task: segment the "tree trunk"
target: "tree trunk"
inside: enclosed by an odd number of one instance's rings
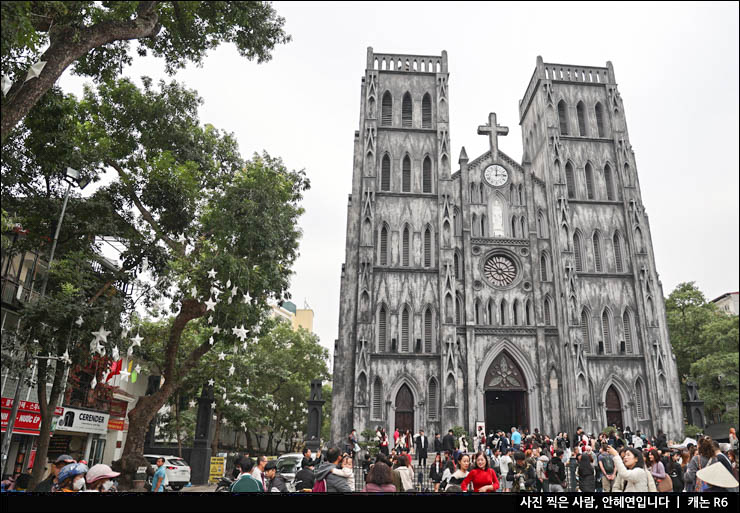
[[[272,454],[273,450],[272,449],[273,436],[273,432],[271,429],[268,436],[268,439],[266,451],[268,454]]]
[[[178,456],[182,459],[182,440],[180,426],[180,417],[179,400],[180,396],[179,392],[175,394],[175,412],[176,428],[178,448]]]
[[[31,491],[41,481],[46,467],[48,450],[50,440],[52,423],[54,419],[54,414],[61,390],[65,367],[57,360],[51,392],[47,402],[46,397],[47,370],[48,372],[47,360],[39,360],[37,383],[38,396],[41,413],[41,420],[40,431],[38,439],[35,459],[31,477],[28,487]]]
[[[246,447],[247,453],[248,451],[251,455],[254,451],[254,450],[251,439],[249,430],[245,428]]]
[[[212,455],[218,455],[218,449],[220,433],[220,427],[221,413],[216,411],[216,418],[213,438],[211,446],[212,450]]]

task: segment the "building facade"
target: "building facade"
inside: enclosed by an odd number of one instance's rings
[[[717,306],[719,310],[729,315],[738,315],[740,312],[740,293],[736,292],[728,292],[730,293],[725,293],[711,301],[713,303]]]
[[[378,54],[369,48],[361,91],[360,130],[355,133],[352,193],[349,197],[345,263],[342,269],[339,332],[334,355],[332,442],[340,442],[351,429],[383,427],[441,432],[459,424],[471,433],[479,421],[489,430],[519,426],[554,434],[581,426],[592,432],[613,424],[654,433],[660,428],[671,436],[682,436],[683,427],[679,380],[668,336],[662,289],[655,267],[648,218],[642,203],[634,154],[629,142],[624,109],[612,68],[548,64],[540,58],[519,107],[524,149],[521,164],[499,150],[499,137],[508,133],[492,113],[477,132],[489,138],[490,150],[470,161],[463,147],[456,169],[452,170],[449,125],[449,80],[446,51],[438,56]]]

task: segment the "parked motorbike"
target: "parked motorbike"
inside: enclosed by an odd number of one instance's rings
[[[215,492],[229,492],[232,484],[233,484],[233,480],[229,478],[224,476],[225,477],[221,477],[217,484]]]

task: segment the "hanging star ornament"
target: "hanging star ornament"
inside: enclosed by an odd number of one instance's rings
[[[136,374],[141,373],[141,369],[142,369],[140,365],[138,364],[137,364],[134,369],[134,370],[138,373]]]
[[[214,343],[214,339],[212,335],[210,338],[209,336],[209,344],[212,346]]]
[[[215,308],[214,308],[217,303],[217,301],[214,301],[212,297],[210,299],[204,303],[207,307],[206,311],[212,310],[210,311],[215,311]]]
[[[127,356],[132,356],[133,354],[133,346],[129,346],[128,350],[127,351]]]
[[[243,344],[242,348],[246,351],[248,347],[248,343],[245,341]]]
[[[113,350],[112,351],[112,355],[111,355],[114,361],[115,361],[119,360],[119,356],[120,356],[117,346],[114,346]]]
[[[249,303],[253,300],[248,292],[244,294],[243,299],[243,303]]]
[[[190,408],[192,408],[196,406],[196,402],[194,400],[190,400],[189,405]]]
[[[246,422],[242,421],[241,424],[240,424],[243,429],[246,429]]]
[[[127,382],[129,381],[129,376],[132,374],[125,369],[122,369],[120,373],[121,379]]]
[[[234,374],[235,368],[233,364],[232,364],[229,369],[229,376],[232,376]]]
[[[225,402],[226,405],[230,405],[230,400],[228,399],[226,399]]]
[[[239,386],[235,386],[235,391],[238,393],[242,392],[241,391],[241,387]]]
[[[226,353],[220,352],[218,356],[219,360],[222,361],[224,360],[226,355],[224,354]]]
[[[237,285],[234,285],[231,291],[231,296],[234,297],[238,294],[238,289]]]
[[[24,82],[26,82],[31,79],[39,77],[46,64],[46,61],[38,61],[30,67],[27,74],[26,78]]]
[[[223,425],[227,424],[227,420],[225,417],[221,419],[222,424],[225,424]]]
[[[111,332],[105,330],[103,325],[101,325],[100,329],[96,332],[92,332],[92,333],[95,337],[95,341],[98,342],[102,340],[105,343],[107,343],[107,337]]]
[[[214,319],[212,315],[210,316],[209,316],[208,320],[208,324],[212,324]]]
[[[93,380],[91,382],[91,389],[95,389],[97,385],[97,381],[96,377],[93,377]]]
[[[226,400],[227,396],[227,394],[225,393],[223,393],[222,398],[224,400]]]
[[[215,327],[214,325],[213,332],[215,334],[220,334],[221,330],[221,329],[217,324]]]
[[[211,403],[211,408],[214,409],[215,409],[216,405],[216,402],[215,401]],[[215,419],[215,416],[214,417]]]
[[[84,321],[83,320],[82,316],[79,316],[75,323],[78,327],[81,327]]]
[[[208,385],[210,386],[214,386],[215,381],[213,379],[209,379],[208,381]]]
[[[236,336],[240,339],[243,343],[247,336],[247,330],[245,329],[243,323],[240,328],[236,328],[236,327],[232,328],[232,334]]]
[[[226,288],[232,287],[231,286],[231,281],[232,280],[228,279],[226,284]]]
[[[72,364],[71,360],[69,356],[68,350],[65,350],[65,352],[62,356],[61,359],[65,364],[70,365]]]
[[[138,332],[137,331],[137,335],[131,339],[132,341],[132,347],[135,346],[141,346],[141,342],[143,339],[144,338],[140,336]]]
[[[208,273],[208,277],[211,279],[215,279],[216,277],[216,273],[215,269],[212,268]]]
[[[12,86],[12,81],[8,75],[2,75],[2,92],[3,96],[6,96]]]
[[[193,286],[190,291],[193,298],[197,298],[197,288],[194,286]]]

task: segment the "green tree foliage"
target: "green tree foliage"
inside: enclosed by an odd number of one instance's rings
[[[52,86],[70,65],[74,73],[91,77],[98,82],[113,80],[122,73],[123,66],[132,63],[131,41],[137,41],[137,54],[144,56],[149,52],[165,60],[165,68],[170,74],[191,62],[200,65],[207,52],[223,43],[233,43],[242,57],[262,63],[269,60],[276,45],[289,42],[291,38],[283,30],[284,21],[268,2],[190,1],[101,1],[17,1],[2,3],[2,74],[11,76],[13,86],[2,104],[2,142],[13,128]],[[28,68],[37,61],[47,62],[38,78],[24,82]]]
[[[666,300],[666,311],[671,342],[676,359],[679,373],[684,384],[689,378],[699,384],[699,396],[705,403],[706,412],[719,412],[727,422],[737,423],[737,409],[727,409],[727,406],[737,404],[739,387],[738,382],[739,335],[738,326],[738,316],[728,315],[718,310],[715,304],[707,302],[703,294],[693,282],[679,284]]]

